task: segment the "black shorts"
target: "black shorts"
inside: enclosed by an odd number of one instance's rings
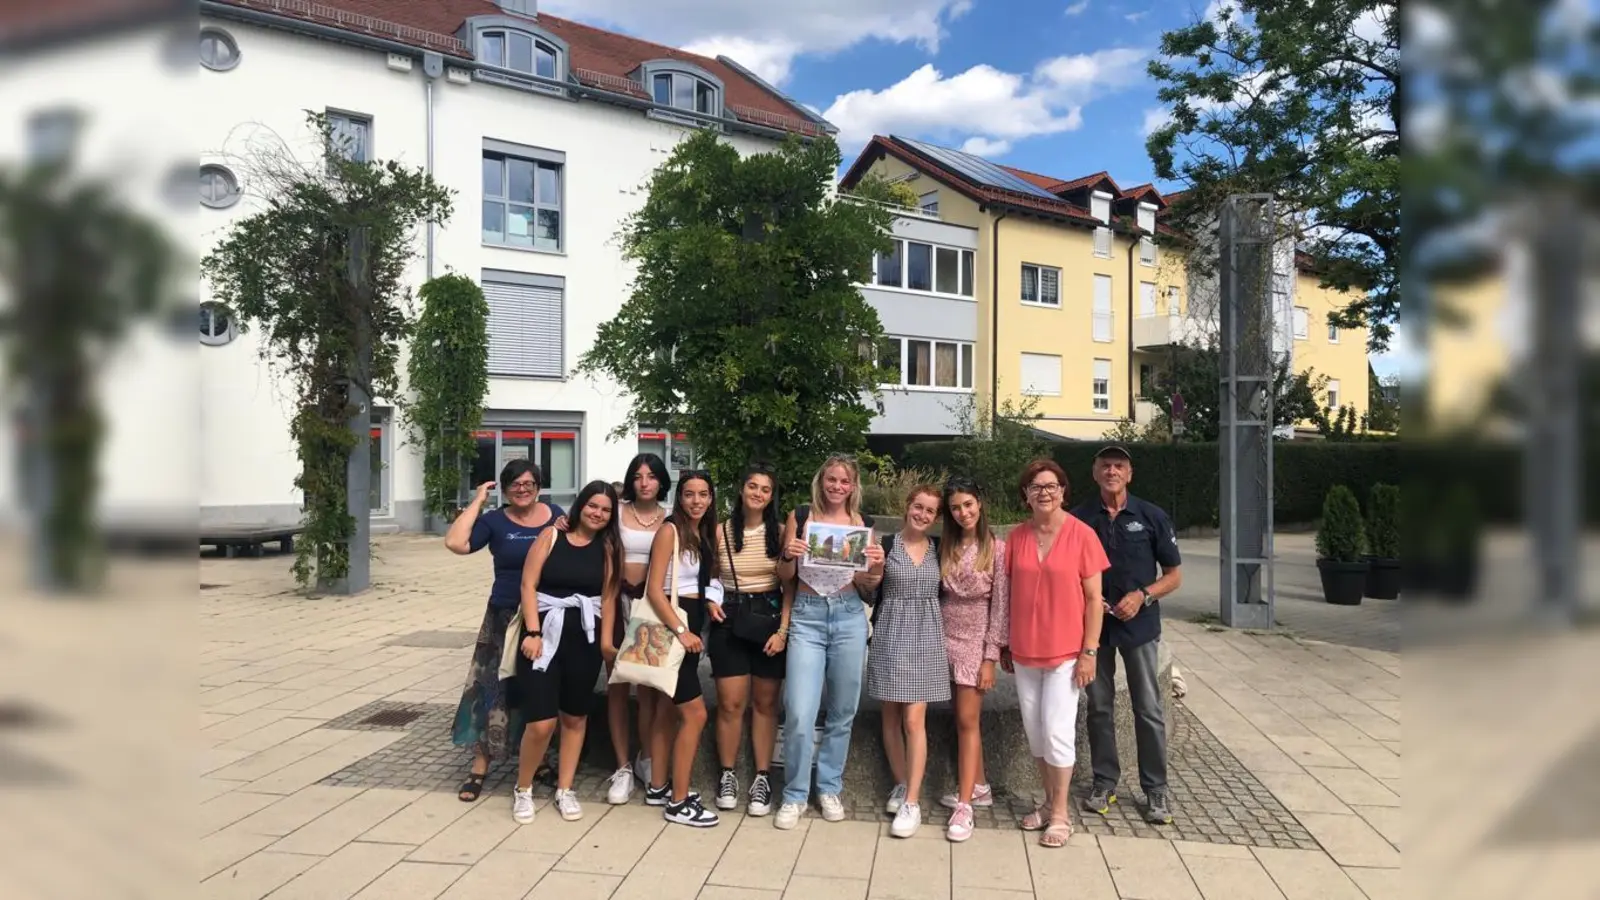
[[[773,656],[768,656],[763,645],[749,641],[734,634],[731,624],[712,622],[706,644],[714,679],[749,676],[780,681],[786,677],[786,649]]]
[[[686,653],[679,670],[676,688],[672,698],[674,704],[679,705],[690,702],[703,696],[699,673],[701,653]],[[702,599],[680,597],[679,611],[688,632],[698,635],[703,633],[707,616]]]
[[[519,649],[516,664],[515,692],[517,701],[526,722],[538,722],[556,718],[558,713],[573,716],[587,716],[592,708],[594,689],[599,677],[603,661],[598,642],[591,643],[584,631],[580,609],[563,610],[564,618],[560,643],[545,671],[534,671],[531,662]]]

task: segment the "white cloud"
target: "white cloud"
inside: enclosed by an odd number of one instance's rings
[[[1141,130],[1142,136],[1149,137],[1153,132],[1169,123],[1172,119],[1171,111],[1161,107],[1145,109]]]
[[[1064,11],[1064,15],[1069,16],[1077,16],[1086,12],[1090,4],[1089,0],[1079,0],[1079,2],[1074,3],[1066,7]]]
[[[983,157],[999,157],[1009,152],[1012,146],[1011,141],[1001,140],[994,140],[979,136],[974,136],[966,140],[959,149],[964,152]]]
[[[917,69],[901,81],[881,90],[860,89],[838,96],[823,115],[840,129],[839,142],[847,154],[875,134],[895,133],[981,148],[987,153],[1004,153],[1016,140],[1074,130],[1082,126],[1082,107],[1096,98],[1139,82],[1146,51],[1119,48],[1046,60],[1028,75],[1006,72],[984,63],[948,77],[929,63]]]
[[[945,24],[971,10],[974,0],[812,0],[803,4],[766,4],[737,0],[654,0],[645,4],[632,0],[540,0],[540,11],[612,28],[698,53],[724,53],[768,80],[778,84],[787,77],[797,55],[835,53],[870,39],[913,44],[934,54],[947,33]]]
[[[1131,23],[1137,23],[1149,15],[1149,10],[1131,12],[1124,15],[1124,19]]]

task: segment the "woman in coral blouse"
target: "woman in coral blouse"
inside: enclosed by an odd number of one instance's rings
[[[1101,575],[1110,565],[1095,531],[1066,511],[1069,482],[1061,466],[1050,460],[1037,460],[1026,467],[1019,481],[1020,496],[1033,515],[1010,533],[1005,543],[1005,567],[1010,590],[1008,646],[1001,650],[1001,666],[1014,675],[1027,738],[1044,786],[1045,802],[1022,820],[1023,830],[1041,831],[1040,846],[1061,848],[1073,834],[1067,795],[1075,761],[1076,717],[1080,691],[1094,679],[1102,612]]]

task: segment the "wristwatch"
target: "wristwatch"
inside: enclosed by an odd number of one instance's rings
[[[679,625],[674,628],[674,635],[680,635],[684,634],[687,630],[686,626],[680,623]]]
[[[529,630],[525,632],[525,637],[529,637],[542,638],[542,630]]]
[[[1098,648],[1087,648],[1082,651],[1082,656],[1092,657],[1096,657],[1098,653]]]
[[[1141,588],[1140,591],[1144,598],[1143,605],[1148,606],[1157,599],[1145,588]]]

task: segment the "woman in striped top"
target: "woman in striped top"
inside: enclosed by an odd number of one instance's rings
[[[715,805],[729,811],[738,805],[740,784],[733,768],[741,741],[746,707],[753,708],[751,732],[755,772],[750,789],[747,811],[750,816],[765,816],[771,811],[772,793],[769,771],[776,743],[779,697],[785,672],[787,628],[793,592],[782,588],[776,570],[781,552],[781,526],[777,514],[774,471],[763,463],[748,466],[741,477],[740,502],[718,529],[720,576],[725,592],[723,605],[707,604],[712,623],[708,640],[708,651],[717,688],[717,747],[721,770]]]

